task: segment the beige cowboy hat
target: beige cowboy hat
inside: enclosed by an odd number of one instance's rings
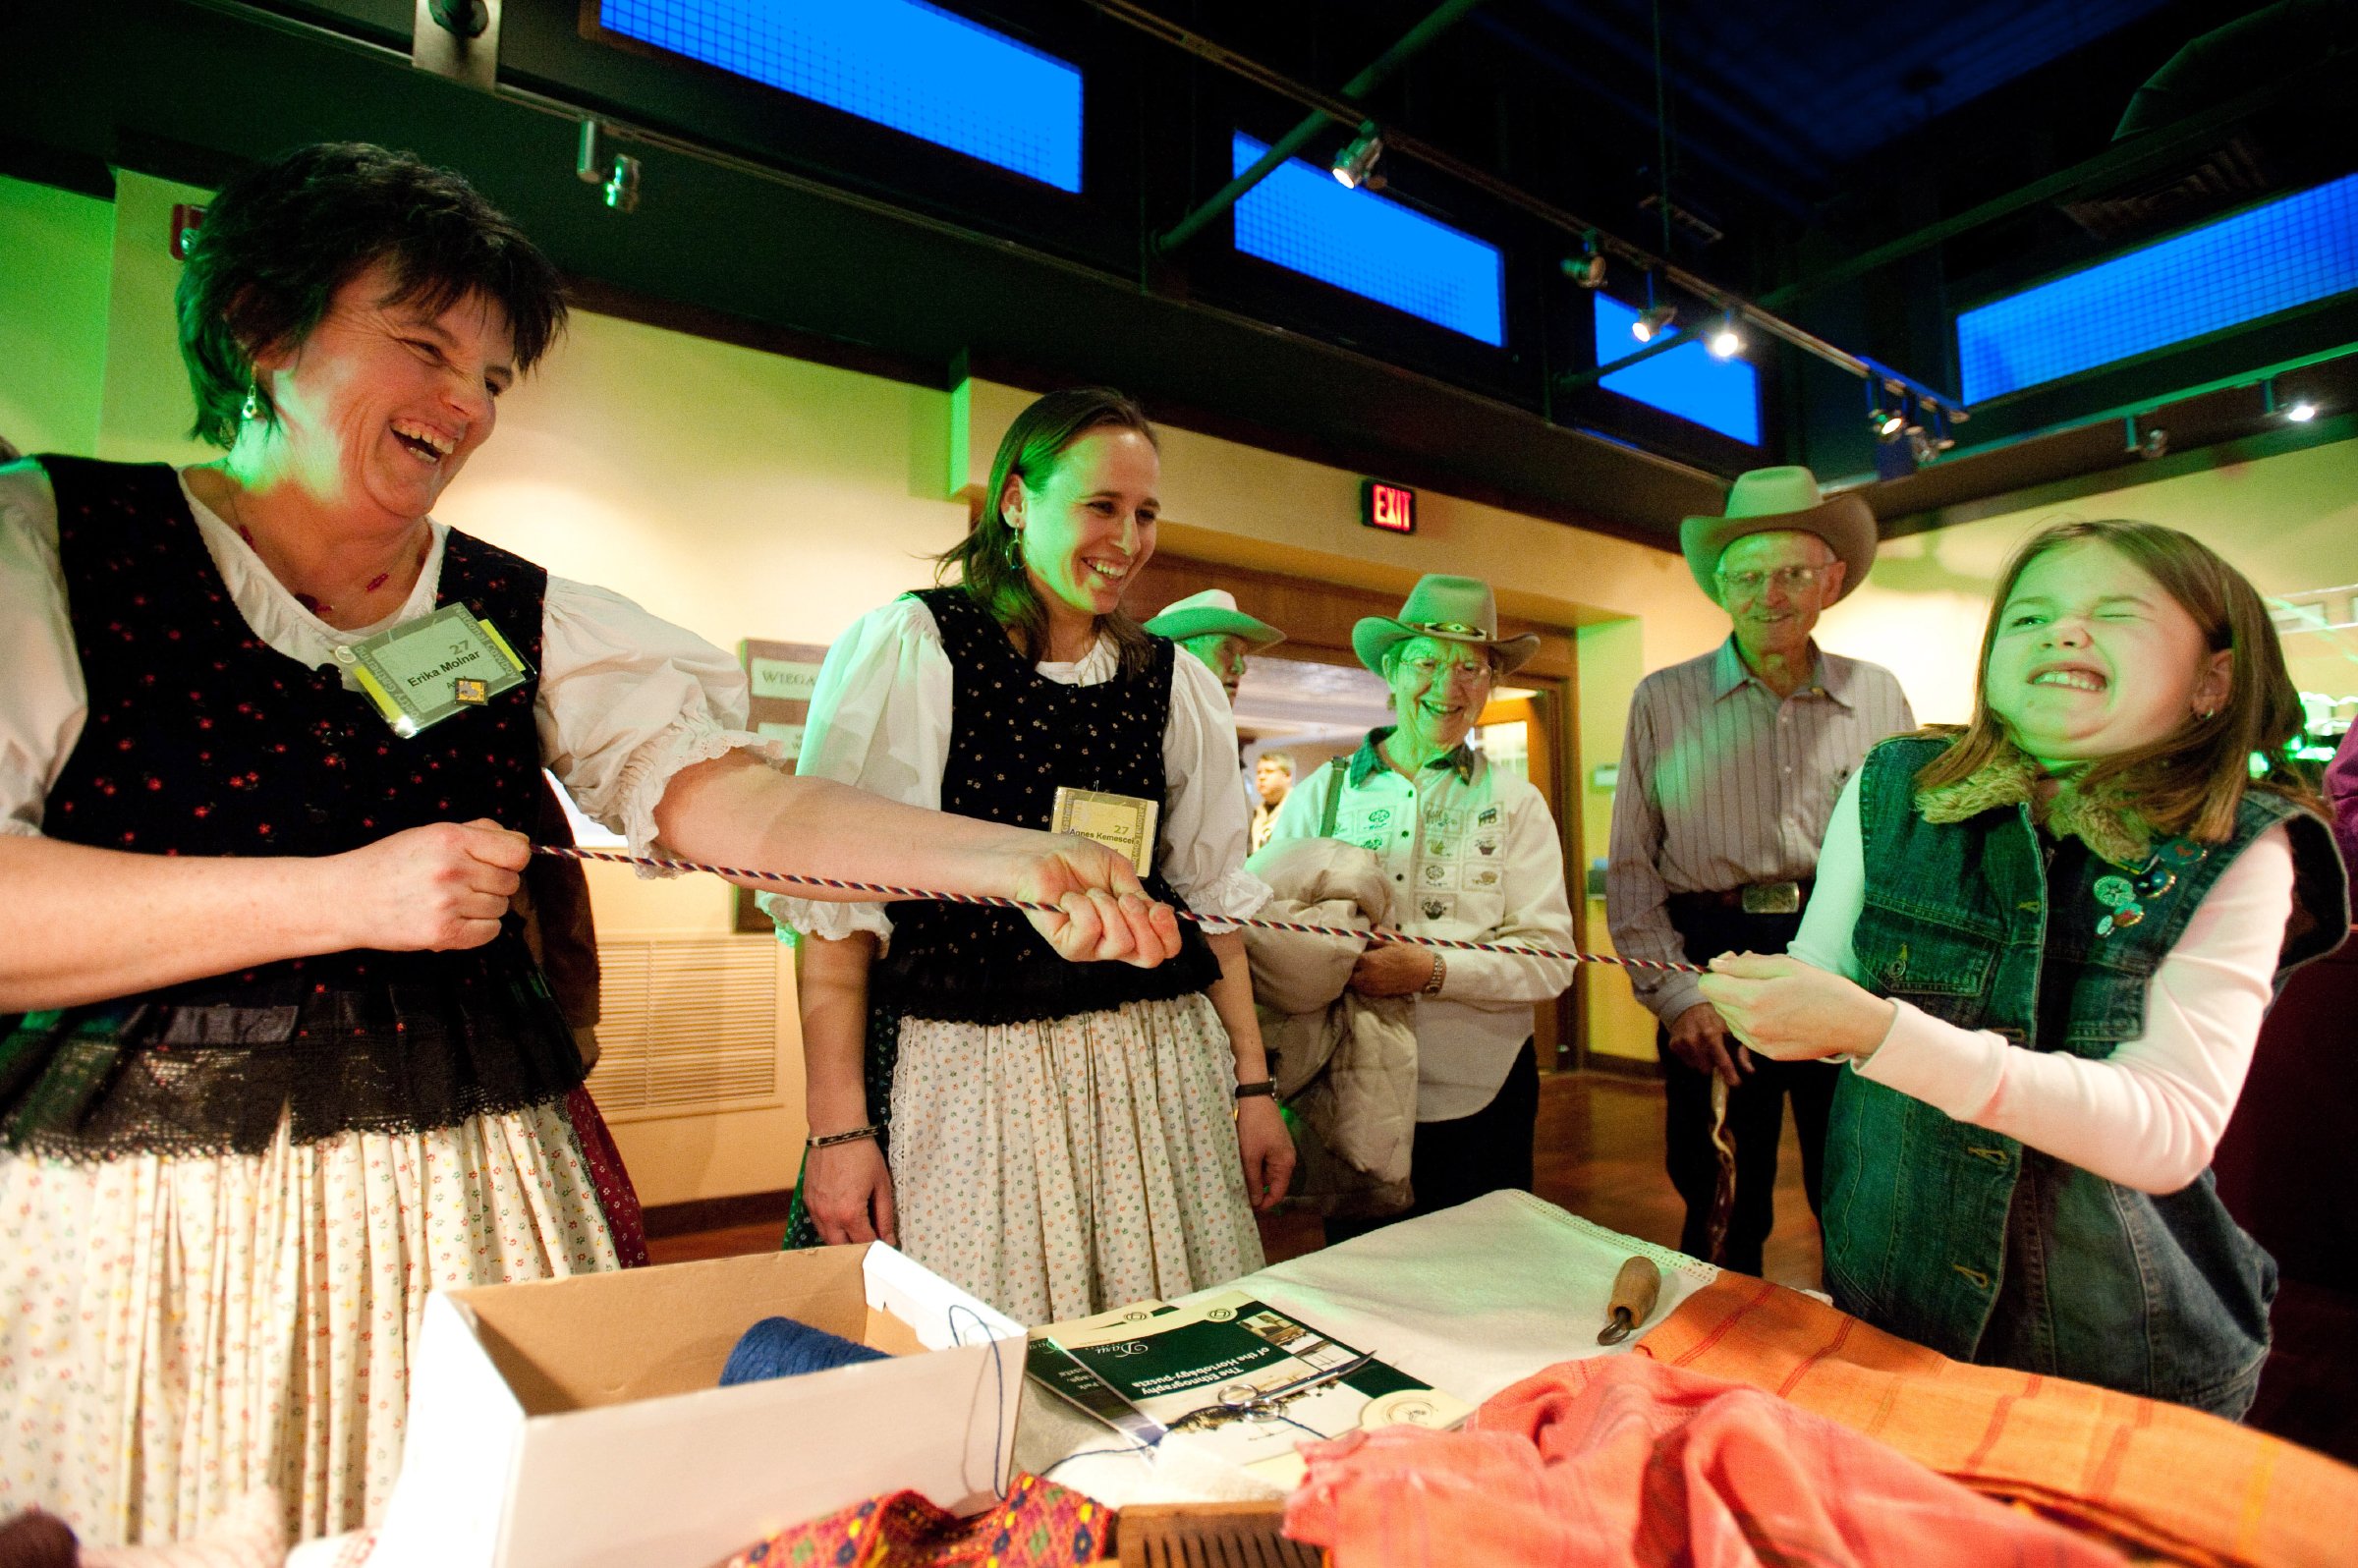
[[[1874,514],[1864,498],[1852,492],[1823,498],[1815,475],[1806,467],[1782,466],[1748,471],[1734,481],[1722,516],[1689,516],[1681,524],[1681,547],[1693,576],[1705,594],[1717,602],[1715,575],[1721,554],[1735,539],[1757,532],[1790,531],[1810,532],[1823,539],[1846,567],[1838,601],[1865,581],[1875,561],[1879,534]]]
[[[1242,611],[1232,593],[1214,588],[1190,595],[1167,605],[1144,625],[1147,632],[1178,642],[1205,635],[1217,634],[1238,636],[1257,651],[1284,641],[1284,634],[1272,626]]]
[[[1398,644],[1417,637],[1496,648],[1502,675],[1520,667],[1539,651],[1540,638],[1531,634],[1503,639],[1498,636],[1494,594],[1487,582],[1467,577],[1428,573],[1414,586],[1397,618],[1370,617],[1357,621],[1352,634],[1353,646],[1366,668],[1381,674],[1383,653]]]

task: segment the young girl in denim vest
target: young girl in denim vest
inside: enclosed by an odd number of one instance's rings
[[[2079,522],[2048,528],[2020,548],[2003,575],[1985,637],[1973,723],[1884,742],[1845,789],[1824,849],[1816,893],[1789,956],[1722,955],[1704,989],[1745,1043],[1775,1058],[1847,1057],[1828,1136],[1825,1220],[1826,1280],[1842,1309],[1954,1357],[2068,1377],[2239,1417],[2250,1404],[2267,1352],[2275,1266],[2218,1202],[2209,1163],[2243,1085],[2263,1016],[2285,971],[2335,946],[2345,932],[2341,868],[2326,826],[2285,761],[2301,713],[2270,618],[2249,582],[2190,535],[2140,522]]]

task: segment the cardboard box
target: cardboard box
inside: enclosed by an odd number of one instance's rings
[[[871,1243],[441,1293],[429,1297],[413,1364],[404,1464],[369,1561],[370,1568],[706,1568],[769,1533],[870,1496],[910,1486],[956,1513],[986,1507],[1012,1469],[1014,1428],[1024,1373],[1025,1329],[887,1247]],[[727,1389],[715,1386],[731,1347],[748,1326],[783,1315],[891,1353],[892,1359]]]

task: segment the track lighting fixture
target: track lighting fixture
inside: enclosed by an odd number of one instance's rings
[[[1676,316],[1675,308],[1667,303],[1649,305],[1631,325],[1631,333],[1640,343],[1648,343],[1672,326]]]
[[[2314,420],[2319,412],[2318,404],[2304,398],[2294,402],[2284,409],[2283,414],[2287,420],[2299,423],[2305,423]]]
[[[641,160],[628,155],[608,152],[605,128],[593,119],[585,119],[582,124],[577,162],[577,177],[585,183],[600,186],[601,197],[608,207],[625,213],[636,209],[640,197]]]
[[[1731,358],[1740,352],[1744,345],[1743,339],[1737,329],[1735,315],[1731,312],[1723,317],[1712,334],[1708,342],[1709,351],[1715,357],[1723,360]]]
[[[1348,189],[1381,190],[1385,182],[1376,165],[1383,149],[1382,138],[1373,121],[1362,125],[1359,135],[1336,155],[1330,170],[1336,181]]]
[[[1578,254],[1565,258],[1560,264],[1562,272],[1584,289],[1593,291],[1602,287],[1606,276],[1606,258],[1599,248],[1596,231],[1592,229],[1582,236],[1582,249]]]

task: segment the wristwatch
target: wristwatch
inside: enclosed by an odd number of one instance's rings
[[[1424,994],[1437,995],[1441,989],[1446,976],[1446,960],[1439,950],[1432,950],[1433,968],[1428,980],[1422,988]]]
[[[1234,1089],[1234,1097],[1239,1100],[1251,1097],[1264,1097],[1275,1098],[1275,1088],[1272,1080],[1264,1080],[1254,1083],[1238,1083]]]

